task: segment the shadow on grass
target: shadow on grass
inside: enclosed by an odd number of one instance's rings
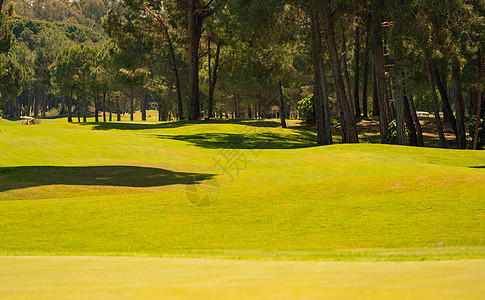
[[[76,123],[82,126],[87,125],[94,125],[93,130],[146,130],[155,129],[172,128],[176,128],[184,126],[191,125],[191,123],[180,121],[181,122],[159,123],[144,123],[146,124],[138,123],[112,122],[108,122],[104,123],[104,122],[98,123],[94,122]]]
[[[274,121],[254,120],[228,119],[210,119],[212,120],[190,121],[182,121],[163,123],[138,123],[116,122],[104,122],[96,123],[94,122],[78,123],[80,125],[94,125],[93,130],[148,130],[152,129],[175,128],[197,124],[235,124],[256,127],[279,127],[280,123]]]
[[[472,166],[469,168],[481,169],[485,169],[485,166]]]
[[[287,149],[304,148],[317,146],[314,133],[304,131],[295,131],[294,129],[293,133],[284,134],[276,133],[239,134],[225,133],[206,133],[187,135],[158,135],[159,138],[166,139],[170,139],[188,142],[200,147],[214,149]]]
[[[215,176],[214,174],[189,173],[177,172],[157,168],[130,166],[97,166],[75,167],[53,166],[22,166],[20,167],[4,167],[0,168],[0,192],[16,189],[49,185],[76,185],[99,186],[148,187],[152,187],[179,184],[198,184]]]

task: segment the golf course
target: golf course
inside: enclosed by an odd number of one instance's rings
[[[361,143],[320,146],[315,143],[315,133],[292,120],[284,130],[273,120],[224,120],[167,122],[159,123],[149,118],[148,122],[86,123],[69,123],[61,119],[42,119],[42,124],[23,126],[13,121],[0,119],[0,298],[74,298],[155,298],[160,297],[249,298],[323,298],[480,299],[485,294],[485,152]]]

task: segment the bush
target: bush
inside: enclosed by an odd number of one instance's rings
[[[397,122],[394,118],[394,120],[390,122],[388,126],[388,130],[387,139],[389,144],[397,144]],[[406,141],[407,141],[409,137],[409,131],[407,128],[405,129]]]
[[[315,117],[314,107],[313,102],[314,104],[314,96],[313,94],[309,94],[309,95],[298,102],[298,109],[303,116],[305,122],[313,122]]]
[[[485,149],[485,121],[481,118],[478,134],[478,138],[477,149],[481,149],[479,150]],[[467,121],[469,121],[468,126],[469,137],[471,140],[473,146],[475,132],[476,124],[476,116],[471,117],[467,116]]]

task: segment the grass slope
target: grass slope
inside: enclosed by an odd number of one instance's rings
[[[274,259],[404,260],[471,258],[485,258],[485,152],[405,147],[371,144],[315,146],[313,133],[296,127],[286,130],[277,127],[277,122],[232,121],[224,122],[69,124],[61,120],[44,120],[39,126],[20,126],[16,122],[0,121],[0,253],[12,255],[44,254],[53,255],[136,255]]]

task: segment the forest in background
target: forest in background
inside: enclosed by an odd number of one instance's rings
[[[146,120],[146,110],[159,110],[159,120],[215,118],[281,118],[282,127],[286,126],[285,118],[302,118],[316,126],[318,144],[332,144],[331,123],[340,122],[343,142],[358,142],[356,123],[361,118],[378,117],[381,142],[423,146],[422,128],[416,112],[428,111],[433,115],[441,147],[447,147],[442,124],[447,123],[453,128],[458,148],[483,148],[485,141],[483,114],[485,107],[483,84],[485,57],[485,2],[478,0],[367,1],[267,0],[212,0],[160,1],[138,0],[117,1],[97,0],[73,1],[51,0],[33,1],[17,0],[6,3],[1,0],[0,47],[0,106],[4,116],[15,117],[32,114],[35,118],[60,115],[86,122],[87,117],[94,115],[96,121],[121,120],[121,114],[128,113],[134,121],[134,111],[141,111],[141,120]]]

